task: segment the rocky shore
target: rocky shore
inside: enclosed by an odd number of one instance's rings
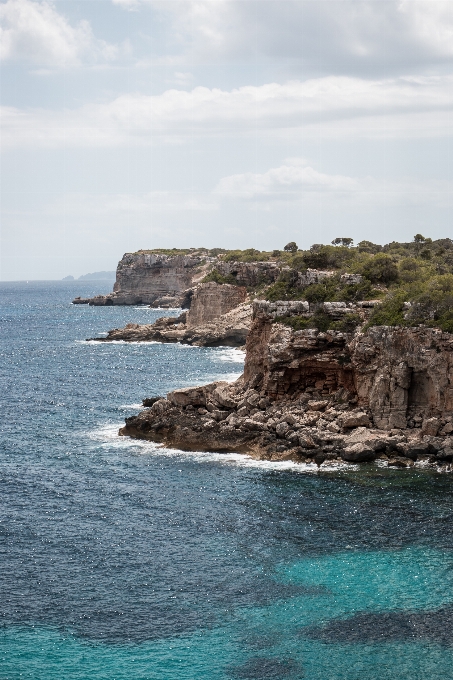
[[[453,335],[430,328],[373,327],[365,332],[346,333],[337,331],[296,330],[275,321],[276,311],[267,303],[255,302],[253,308],[253,320],[247,337],[244,375],[234,383],[217,382],[200,387],[175,390],[135,417],[128,418],[120,434],[154,441],[183,450],[230,451],[245,453],[260,459],[314,462],[319,465],[332,461],[367,462],[380,459],[390,466],[406,467],[426,465],[449,471],[453,457]]]
[[[196,346],[215,347],[221,346],[238,347],[244,347],[250,327],[252,315],[252,308],[250,304],[245,303],[215,320],[191,327],[187,322],[187,313],[185,312],[176,317],[163,317],[158,319],[152,324],[128,324],[123,328],[110,330],[105,338],[91,338],[101,342],[108,342],[121,340],[128,342],[158,342],[187,344]]]
[[[120,340],[131,342],[164,342],[213,347],[220,346],[243,347],[245,344],[252,320],[252,305],[247,300],[246,288],[228,284],[220,285],[213,282],[200,284],[194,288],[191,301],[190,309],[175,317],[161,317],[152,324],[128,324],[124,328],[110,330],[105,338],[94,338],[106,342]]]

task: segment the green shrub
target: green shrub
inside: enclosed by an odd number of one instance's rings
[[[408,257],[401,260],[399,264],[399,276],[400,280],[404,283],[412,283],[420,279],[420,274],[421,268],[419,263],[416,259],[412,257]]]
[[[329,330],[335,330],[343,332],[353,332],[357,326],[363,322],[358,314],[348,314],[341,320],[335,321],[328,315],[321,311],[319,311],[309,318],[298,316],[275,317],[274,321],[290,327],[294,330],[316,329],[322,332]]]
[[[438,325],[442,328],[446,330],[451,327],[451,320],[453,316],[453,274],[447,274],[435,277],[417,286],[412,295],[407,296],[412,305],[407,313],[407,320],[411,325],[424,324],[434,326]]]
[[[211,257],[217,257],[218,255],[228,253],[228,250],[221,248],[213,248],[208,251],[208,255]]]
[[[383,253],[378,253],[368,260],[363,267],[362,273],[367,279],[373,283],[378,283],[388,285],[397,281],[399,277],[397,266],[394,261],[393,258]]]
[[[402,291],[388,296],[382,303],[375,307],[367,324],[366,327],[377,325],[392,326],[402,326],[407,325],[404,315],[404,302],[406,301],[406,297]]]
[[[268,261],[270,257],[270,253],[265,251],[260,251],[253,248],[243,250],[236,250],[228,251],[227,255],[222,259],[226,262],[251,262]]]
[[[355,240],[349,237],[338,237],[334,239],[333,239],[331,243],[335,246],[339,246],[352,247],[354,241]]]
[[[298,300],[302,299],[303,294],[301,290],[297,288],[288,281],[280,280],[270,286],[265,293],[265,299],[274,302],[280,300]]]
[[[362,253],[366,253],[375,254],[381,251],[382,250],[382,246],[375,244],[370,241],[362,240],[364,241],[359,242],[357,246],[357,248],[358,252]]]
[[[442,330],[446,332],[453,333],[453,311],[447,311],[438,318],[437,324]]]
[[[365,278],[362,282],[355,284],[346,284],[338,291],[337,301],[352,302],[363,300],[377,299],[381,294],[380,291],[373,288],[371,282]]]
[[[310,285],[304,289],[304,298],[311,303],[319,303],[329,301],[336,301],[339,285],[339,281],[337,277],[329,277],[319,283]]]
[[[335,321],[330,324],[330,329],[345,332],[353,332],[362,322],[361,317],[357,314],[353,313],[349,313],[344,316],[342,320]]]
[[[298,271],[306,271],[307,268],[305,260],[305,256],[302,254],[297,254],[292,257],[288,263],[290,267],[291,267]]]
[[[220,284],[229,284],[238,285],[236,277],[232,274],[224,276],[219,273],[217,269],[214,269],[206,275],[202,280],[202,283],[213,282]]]
[[[311,317],[307,318],[301,316],[297,316],[275,317],[274,322],[283,324],[290,327],[294,330],[316,329],[322,331],[327,331],[332,323],[331,318],[326,314],[322,312],[318,312]]]
[[[354,260],[355,254],[355,249],[344,246],[323,245],[314,247],[309,251],[306,251],[303,255],[304,263],[307,268],[322,269],[344,269]]]

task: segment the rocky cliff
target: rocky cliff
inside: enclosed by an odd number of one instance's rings
[[[187,328],[192,329],[214,321],[246,301],[247,296],[246,288],[227,284],[220,285],[214,282],[209,282],[198,285],[194,290],[192,297],[190,308],[187,314]]]
[[[301,289],[324,280],[334,275],[333,271],[309,269],[299,272],[276,262],[225,262],[221,259],[195,253],[191,254],[170,256],[165,254],[139,251],[138,253],[126,253],[118,264],[113,292],[107,295],[101,295],[90,298],[75,297],[72,304],[87,304],[97,306],[146,304],[156,307],[169,308],[175,307],[190,308],[194,289],[208,273],[214,270],[222,277],[237,285],[225,288],[225,295],[233,296],[231,309],[241,303],[245,297],[245,290],[275,283],[282,273],[292,276],[296,285]],[[198,315],[208,313],[209,306],[204,299],[198,306]],[[209,320],[208,318],[195,320],[195,312],[187,323],[196,325]],[[356,275],[343,275],[350,278],[361,279]],[[211,308],[215,309],[215,299]]]
[[[234,276],[239,286],[254,287],[263,283],[270,284],[276,281],[281,271],[281,266],[274,262],[226,262],[220,261],[216,263],[215,267],[220,274],[225,277],[230,276]]]
[[[206,274],[211,265],[210,259],[199,256],[187,255],[168,256],[163,254],[137,252],[139,253],[126,253],[118,264],[113,292],[105,296],[97,296],[93,298],[77,298],[73,300],[73,304],[108,305],[121,305],[146,304],[156,307],[189,307],[190,301],[191,287]]]
[[[255,308],[255,316],[247,346],[247,355],[244,373],[245,380],[259,379],[263,393],[272,399],[303,393],[316,393],[321,399],[344,390],[350,400],[368,413],[375,426],[383,430],[420,428],[434,435],[443,430],[453,414],[453,335],[433,328],[373,327],[362,333],[351,334],[329,331],[322,333],[315,330],[294,331],[289,327],[273,322],[272,315],[260,303]]]
[[[110,330],[106,338],[95,338],[106,343],[113,340],[121,340],[129,342],[145,341],[176,342],[200,346],[219,346],[223,345],[237,347],[244,346],[251,323],[252,317],[252,307],[250,303],[244,302],[247,296],[245,288],[227,284],[220,285],[213,282],[196,285],[193,294],[190,310],[177,317],[164,317],[157,319],[155,323],[142,325],[136,324],[129,324],[124,328]]]
[[[453,395],[453,335],[435,329],[375,327],[365,332],[347,333],[336,331],[298,330],[275,322],[273,310],[256,302],[252,325],[247,339],[244,375],[234,383],[215,383],[203,387],[175,390],[135,417],[128,419],[120,434],[149,439],[186,450],[240,451],[261,458],[293,460],[320,464],[338,460],[353,462],[371,461],[379,457],[383,464],[407,467],[415,463],[448,469],[453,458],[452,417]]]

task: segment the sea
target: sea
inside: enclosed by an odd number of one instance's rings
[[[244,354],[238,349],[189,347],[177,344],[86,342],[128,322],[148,323],[169,312],[141,307],[95,307],[71,305],[73,297],[107,293],[110,282],[13,282],[0,284],[1,361],[0,546],[0,680],[427,680],[453,680],[453,477],[425,469],[395,470],[373,465],[331,467],[255,461],[243,455],[171,451],[151,443],[118,436],[124,418],[139,413],[142,398],[163,395],[175,388],[220,380],[233,381],[242,373]]]

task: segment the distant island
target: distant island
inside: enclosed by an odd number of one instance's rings
[[[116,275],[116,271],[101,271],[99,272],[94,272],[79,276],[77,280],[82,281],[80,280],[89,281],[102,280],[115,281]],[[75,281],[76,279],[71,275],[62,278],[63,281]]]

